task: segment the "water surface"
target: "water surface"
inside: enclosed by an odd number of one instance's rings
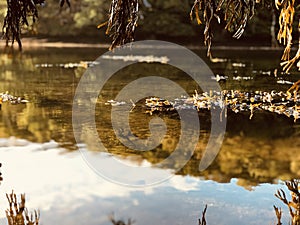
[[[200,115],[201,126],[199,143],[191,159],[185,167],[176,172],[171,170],[169,165],[159,169],[159,173],[166,174],[172,178],[160,184],[145,188],[134,188],[117,185],[93,172],[81,156],[74,138],[72,126],[72,109],[73,97],[78,83],[85,70],[85,61],[92,61],[106,51],[105,49],[81,49],[48,48],[40,50],[27,50],[22,54],[0,54],[0,92],[6,91],[16,96],[23,96],[29,103],[13,105],[4,102],[0,114],[0,159],[3,165],[2,171],[4,179],[0,187],[0,216],[4,219],[7,206],[5,194],[13,189],[18,193],[26,192],[28,209],[38,208],[41,212],[41,220],[43,224],[84,224],[109,224],[108,217],[114,212],[116,219],[135,219],[137,224],[196,224],[205,205],[208,204],[207,221],[211,224],[267,224],[274,223],[273,203],[280,206],[280,201],[274,197],[275,190],[283,187],[281,180],[296,178],[300,175],[298,150],[300,145],[299,138],[299,122],[294,123],[292,119],[272,113],[258,113],[249,121],[249,113],[229,115],[225,138],[220,152],[211,166],[201,173],[198,167],[210,133],[210,119],[209,114]],[[142,63],[124,68],[112,77],[101,92],[97,101],[96,121],[98,133],[109,153],[104,152],[90,141],[89,127],[85,127],[79,147],[91,154],[101,155],[103,162],[108,165],[113,158],[138,166],[154,165],[173,152],[180,135],[180,123],[176,114],[160,114],[169,128],[161,144],[154,150],[137,154],[124,146],[115,136],[110,123],[110,114],[112,106],[105,104],[116,96],[120,89],[133,80],[142,77],[159,74],[180,84],[191,96],[198,87],[188,76],[178,69],[165,65]],[[226,59],[226,62],[207,63],[216,75],[227,77],[226,81],[220,80],[220,86],[225,89],[236,89],[246,91],[288,90],[290,84],[279,84],[278,80],[294,82],[300,78],[299,72],[288,75],[282,75],[278,67],[280,51],[226,51],[218,50],[213,55]],[[144,112],[144,108],[137,108],[129,115],[133,131],[138,136],[145,139],[149,134],[148,123],[152,117]],[[195,51],[205,60],[205,51]],[[283,219],[287,222],[287,209]],[[277,77],[273,72],[278,68]]]

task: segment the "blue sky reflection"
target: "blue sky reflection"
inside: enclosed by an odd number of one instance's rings
[[[245,225],[252,224],[274,224],[276,219],[273,210],[273,204],[281,206],[284,212],[283,221],[287,220],[288,211],[274,196],[275,191],[283,186],[279,185],[263,184],[256,187],[251,191],[237,185],[237,179],[232,179],[230,183],[223,184],[212,181],[207,181],[195,177],[175,175],[170,179],[155,186],[140,188],[125,187],[110,182],[100,177],[90,169],[81,156],[79,152],[66,153],[65,149],[60,149],[54,141],[42,144],[33,143],[23,140],[12,138],[8,139],[0,139],[1,161],[3,165],[2,171],[4,180],[0,187],[0,220],[5,220],[5,210],[8,206],[4,195],[13,189],[17,193],[26,193],[27,199],[27,206],[30,210],[39,208],[41,212],[41,224],[68,224],[72,225],[87,224],[110,224],[107,217],[114,212],[116,219],[124,219],[133,218],[137,224],[151,225],[156,224],[197,224],[197,220],[200,216],[205,204],[209,204],[206,218],[209,224]]]

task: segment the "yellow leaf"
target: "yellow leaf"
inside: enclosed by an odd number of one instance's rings
[[[108,23],[108,21],[105,22],[100,24],[96,27],[99,29],[107,25]]]

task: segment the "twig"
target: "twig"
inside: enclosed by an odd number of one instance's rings
[[[206,203],[204,210],[202,212],[202,219],[199,218],[198,221],[198,225],[206,225],[206,221],[205,216],[207,209],[207,205]]]

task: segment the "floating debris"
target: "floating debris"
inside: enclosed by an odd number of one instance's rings
[[[295,83],[290,81],[280,79],[276,81],[278,82],[276,83],[281,84],[286,84],[291,85]]]
[[[214,63],[221,63],[226,62],[229,60],[226,58],[219,58],[210,56],[210,61]]]
[[[233,76],[233,80],[239,81],[244,80],[253,80],[253,77],[247,76],[242,76],[244,77],[238,76],[234,77]]]
[[[0,93],[0,110],[1,108],[1,104],[5,102],[10,102],[8,103],[14,104],[27,103],[28,101],[21,97],[18,97],[11,95],[8,91],[4,93]]]
[[[232,66],[235,67],[246,67],[246,64],[242,63],[232,63]]]
[[[224,76],[222,75],[216,74],[216,76],[212,76],[211,78],[212,80],[216,80],[218,83],[220,81],[224,81],[228,79],[228,76]]]
[[[253,116],[255,111],[267,111],[287,116],[293,118],[295,123],[298,120],[300,115],[300,97],[297,93],[293,95],[289,92],[285,93],[281,91],[279,92],[274,91],[268,92],[264,91],[246,92],[235,90],[225,90],[220,93],[220,92],[211,91],[210,93],[205,92],[201,94],[195,93],[192,97],[176,99],[174,101],[170,101],[155,97],[147,98],[145,104],[147,108],[147,113],[152,114],[156,112],[166,112],[176,110],[196,108],[198,111],[203,110],[211,110],[212,107],[227,108],[235,113],[250,112],[250,120]]]
[[[141,56],[143,55],[111,55],[113,56],[107,55],[102,55],[104,56],[100,56],[104,59],[118,60],[122,60],[126,62],[129,61],[143,62],[150,63],[159,62],[157,63],[167,64],[170,60],[167,56],[163,56],[159,57],[151,55]]]
[[[121,102],[113,100],[109,100],[104,104],[106,105],[117,106],[124,105],[127,103],[124,101],[119,101]]]
[[[294,123],[300,118],[300,97],[298,90],[296,87],[286,92],[272,90],[271,92],[262,91],[246,92],[235,90],[224,90],[220,92],[212,91],[208,92],[204,92],[200,94],[196,91],[192,97],[181,96],[180,98],[169,100],[153,96],[145,99],[146,114],[147,113],[151,115],[158,112],[171,112],[181,110],[196,109],[197,111],[214,109],[218,108],[223,112],[225,108],[235,113],[250,112],[249,120],[253,118],[255,112],[259,111],[263,112],[264,111],[280,114],[294,119]],[[114,106],[122,106],[120,105],[130,104],[122,101],[109,100],[104,104]],[[132,109],[134,109],[135,105],[132,101]]]
[[[80,68],[85,68],[92,67],[99,64],[99,62],[95,61],[80,61],[79,63],[75,63],[71,62],[62,64],[50,64],[46,63],[40,64],[35,64],[35,67],[38,68],[48,68],[59,67],[67,69]]]

